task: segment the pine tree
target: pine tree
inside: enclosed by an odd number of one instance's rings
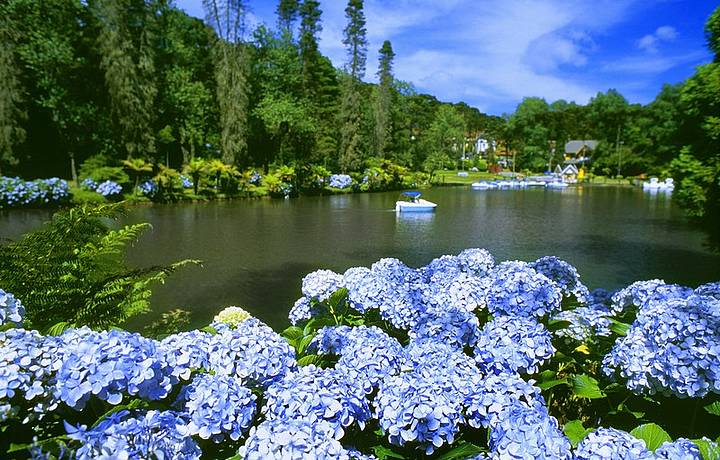
[[[299,15],[299,10],[300,6],[298,0],[280,0],[276,11],[278,18],[278,24],[282,34],[288,37],[292,42],[293,34],[293,26]]]
[[[203,0],[208,22],[218,35],[213,47],[217,93],[217,99],[220,116],[221,133],[220,140],[223,161],[228,164],[244,163],[247,152],[248,120],[248,57],[242,39],[246,9],[243,0]]]
[[[379,64],[378,75],[379,83],[377,87],[375,105],[375,155],[381,158],[385,158],[385,152],[390,136],[390,120],[391,108],[393,97],[393,83],[394,79],[392,73],[393,60],[395,56],[390,41],[385,40],[379,51]]]
[[[102,28],[98,41],[102,56],[101,65],[105,75],[105,80],[111,103],[113,118],[117,126],[120,141],[128,159],[138,155],[142,156],[155,151],[155,141],[151,128],[153,117],[155,97],[157,92],[154,77],[155,72],[153,44],[154,14],[143,0],[99,0],[97,6]]]
[[[306,97],[310,99],[318,98],[320,85],[318,75],[319,63],[322,57],[319,51],[318,42],[318,36],[322,30],[322,26],[320,20],[322,12],[319,7],[319,2],[316,0],[305,0],[300,7],[299,12],[301,19],[299,43],[300,51],[300,57],[302,65],[303,85]]]
[[[0,83],[0,132],[0,171],[5,163],[11,165],[18,162],[14,154],[14,147],[24,140],[25,133],[19,123],[26,116],[21,106],[22,100],[22,91],[19,79],[19,72],[14,58],[13,27],[12,17],[4,13],[0,8]]]
[[[348,23],[345,29],[343,43],[347,46],[348,60],[346,67],[347,75],[343,83],[343,98],[340,115],[341,121],[341,131],[339,163],[343,171],[353,170],[360,166],[362,159],[360,148],[362,144],[361,133],[361,126],[362,112],[360,90],[361,78],[364,78],[367,49],[367,44],[363,0],[349,0],[345,12]]]

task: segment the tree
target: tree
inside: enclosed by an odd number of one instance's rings
[[[217,38],[213,44],[213,53],[215,61],[215,73],[217,89],[216,99],[219,107],[221,132],[220,141],[223,162],[229,164],[244,163],[247,151],[248,119],[248,98],[247,89],[248,59],[242,38],[246,9],[243,0],[203,0],[208,22],[216,32]]]
[[[154,13],[146,4],[145,0],[98,0],[96,10],[103,27],[97,41],[102,55],[101,65],[104,71],[106,84],[111,102],[113,117],[116,124],[120,141],[128,159],[134,156],[151,154],[155,151],[155,142],[151,128],[155,97],[157,92],[154,77],[155,73],[153,44],[154,36]]]
[[[523,99],[513,114],[508,119],[508,136],[512,143],[513,149],[517,154],[515,167],[532,170],[543,170],[548,163],[551,149],[549,129],[543,119],[550,111],[550,107],[544,99],[535,97],[529,97]]]
[[[451,105],[441,105],[436,112],[435,118],[428,131],[425,140],[429,153],[423,164],[425,169],[430,175],[431,181],[436,170],[443,168],[447,164],[457,159],[457,152],[459,147],[463,141],[466,130],[465,122],[461,114]]]
[[[283,35],[288,37],[292,42],[293,32],[293,26],[299,15],[299,10],[300,6],[298,0],[279,0],[278,6],[276,11],[278,18],[278,24]]]
[[[4,165],[14,165],[19,161],[14,154],[15,147],[24,140],[25,132],[20,123],[26,116],[22,106],[22,90],[18,74],[19,72],[14,54],[14,41],[12,36],[15,30],[13,18],[6,9],[6,4],[0,7],[0,79],[3,83],[0,87],[0,172]]]
[[[379,81],[376,92],[375,109],[375,143],[374,147],[375,155],[381,158],[385,158],[385,152],[390,136],[390,131],[391,109],[393,97],[393,79],[392,68],[393,60],[395,55],[390,41],[385,40],[379,51],[379,62],[378,77]]]
[[[705,33],[709,49],[714,53],[714,63],[720,63],[720,6],[713,11],[713,12],[706,22],[705,27]]]
[[[343,44],[347,47],[348,61],[345,68],[347,73],[343,83],[343,97],[340,116],[341,123],[339,164],[342,171],[354,170],[360,166],[362,159],[360,148],[362,143],[361,130],[362,107],[360,93],[360,81],[365,73],[367,46],[365,20],[363,9],[363,0],[349,0],[345,12],[348,22],[344,30]]]

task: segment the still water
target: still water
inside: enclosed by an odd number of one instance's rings
[[[556,255],[576,266],[588,287],[620,288],[636,280],[654,278],[693,286],[720,279],[720,255],[704,247],[704,235],[691,227],[667,195],[649,195],[636,187],[575,186],[564,190],[533,189],[476,191],[459,187],[431,189],[423,197],[439,204],[435,214],[396,215],[393,209],[397,193],[387,193],[310,197],[288,200],[246,200],[133,208],[126,223],[150,222],[153,226],[129,252],[129,262],[138,266],[170,262],[185,258],[203,259],[203,267],[189,267],[171,277],[166,284],[155,289],[153,313],[137,319],[131,326],[139,328],[162,312],[178,307],[192,311],[195,325],[206,324],[219,309],[231,305],[242,306],[277,329],[284,326],[289,309],[299,296],[302,276],[321,267],[341,272],[352,266],[369,265],[383,257],[396,257],[411,266],[420,266],[441,255],[457,253],[467,247],[487,247],[498,261],[511,259],[532,260],[544,255]],[[15,211],[0,214],[0,238],[14,238],[48,218],[48,212]]]

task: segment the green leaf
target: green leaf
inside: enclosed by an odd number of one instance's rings
[[[568,327],[572,324],[570,321],[560,320],[550,320],[547,324],[547,328],[550,332],[554,332],[562,329],[566,329]]]
[[[572,383],[573,391],[576,396],[589,399],[595,399],[604,398],[606,395],[599,387],[597,380],[585,374],[573,376]]]
[[[483,449],[469,442],[461,441],[455,447],[438,458],[438,460],[452,460],[465,459],[483,452]]]
[[[653,452],[665,442],[672,442],[672,439],[666,431],[658,425],[654,423],[649,423],[638,426],[629,433],[638,439],[643,440],[649,450],[653,451]]]
[[[136,409],[149,407],[149,402],[139,399],[135,399],[126,404],[115,406],[101,416],[93,423],[92,428],[96,427],[98,424],[111,415],[117,412],[124,410],[132,410]]]
[[[403,459],[407,458],[402,455],[384,446],[380,445],[377,445],[372,447],[374,453],[376,457],[380,460],[384,460],[390,458]]]
[[[314,338],[314,334],[303,337],[299,344],[297,348],[297,352],[301,354],[305,351],[306,348],[311,342]]]
[[[348,290],[345,288],[341,288],[333,293],[328,299],[327,302],[334,310],[347,298],[348,294]]]
[[[566,423],[563,427],[563,431],[571,443],[574,449],[582,439],[594,430],[591,428],[585,428],[580,420],[574,420]]]
[[[295,341],[303,338],[305,334],[304,335],[304,330],[296,326],[291,326],[284,330],[281,335],[291,341]]]
[[[709,413],[718,416],[720,416],[720,401],[717,401],[709,405],[703,407]]]
[[[696,444],[700,450],[702,456],[704,460],[720,460],[720,449],[717,444],[709,440],[705,439],[695,439],[691,441]]]
[[[200,331],[208,333],[213,335],[217,335],[217,333],[218,333],[216,329],[209,325],[200,329]]]
[[[316,355],[312,354],[314,355],[308,355],[303,357],[298,360],[298,365],[301,366],[305,366],[313,364],[318,364],[321,360],[320,356]]]
[[[568,379],[564,378],[563,379],[543,381],[544,382],[540,382],[536,385],[542,390],[547,390],[555,387],[561,385],[569,385]]]
[[[621,336],[626,336],[631,326],[631,325],[624,323],[618,321],[611,318],[610,320],[611,324],[610,326],[610,330]]]
[[[52,336],[59,336],[68,329],[75,326],[69,322],[63,321],[64,322],[59,322],[53,325],[52,325],[45,329],[45,335]]]

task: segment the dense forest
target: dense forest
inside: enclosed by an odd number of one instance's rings
[[[706,220],[720,215],[720,8],[707,20],[705,33],[714,61],[697,68],[695,74],[683,83],[667,86],[647,105],[631,104],[614,88],[597,94],[587,105],[529,97],[520,102],[515,112],[501,117],[488,115],[464,103],[450,104],[416,91],[411,83],[400,81],[393,74],[394,50],[388,40],[380,48],[376,84],[367,83],[366,58],[368,45],[363,0],[348,0],[343,42],[347,50],[346,64],[338,70],[319,50],[318,41],[323,24],[318,0],[278,0],[276,25],[246,30],[246,6],[242,0],[204,0],[206,20],[190,17],[167,0],[5,0],[0,9],[0,173],[30,178],[56,176],[76,179],[82,163],[119,165],[122,160],[139,159],[181,170],[197,158],[214,159],[238,169],[317,165],[333,171],[354,172],[382,159],[415,170],[431,172],[458,161],[463,138],[470,152],[477,137],[495,140],[498,151],[489,151],[487,162],[494,163],[500,154],[514,154],[516,170],[543,171],[548,163],[562,161],[563,145],[569,139],[594,139],[600,142],[589,166],[594,174],[632,176],[644,173],[673,176],[679,184],[677,197],[691,214]]]

